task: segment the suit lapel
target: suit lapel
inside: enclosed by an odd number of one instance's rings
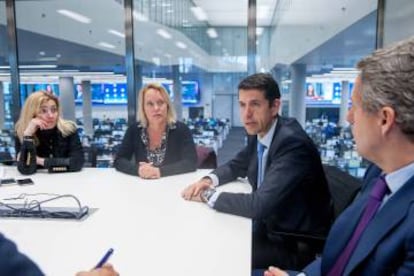
[[[249,181],[251,184],[253,188],[253,190],[256,190],[257,188],[258,167],[257,147],[257,136],[253,138],[252,139],[252,145],[254,154],[252,154],[252,158],[250,163],[249,166],[249,171],[248,173],[249,177]]]
[[[344,211],[335,221],[329,233],[323,253],[322,268],[326,275],[335,263],[337,259],[344,249],[349,241],[361,217],[367,202],[369,193],[380,171],[377,174],[366,176],[365,184],[361,191],[361,195],[347,208]]]
[[[406,216],[408,208],[414,200],[414,176],[410,180],[405,183],[401,189],[394,194],[378,212],[368,226],[361,237],[359,242],[345,270],[344,274],[348,274],[370,254],[380,242],[382,238],[398,224]]]
[[[274,156],[276,149],[278,146],[279,141],[277,140],[278,136],[279,130],[284,122],[285,122],[285,118],[278,116],[276,126],[273,135],[271,143],[268,151],[266,164],[265,165],[265,175],[268,168],[272,161],[272,156]]]
[[[367,195],[365,194],[360,197],[349,206],[337,219],[332,227],[327,239],[323,254],[322,265],[322,269],[326,274],[330,270],[335,263],[337,259],[342,252],[346,246],[352,235],[355,229],[364,210],[364,206],[366,205]]]

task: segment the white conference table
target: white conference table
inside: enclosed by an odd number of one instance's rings
[[[213,276],[227,275],[244,276],[250,275],[251,247],[251,220],[218,212],[201,203],[182,200],[180,193],[188,185],[206,174],[208,170],[162,178],[158,180],[144,180],[109,169],[86,168],[77,173],[50,174],[40,171],[30,176],[36,184],[28,186],[9,185],[0,187],[0,199],[12,197],[22,193],[45,193],[72,194],[78,197],[82,204],[98,210],[82,221],[71,220],[27,219],[0,218],[0,232],[17,243],[19,249],[35,261],[48,276],[74,275],[77,271],[91,269],[110,247],[114,248],[114,253],[110,260],[120,274],[125,276],[170,275],[184,276],[188,275]],[[222,186],[223,190],[235,192],[250,192],[250,186],[240,181]],[[19,175],[15,167],[6,167],[6,177],[24,178],[28,176]]]

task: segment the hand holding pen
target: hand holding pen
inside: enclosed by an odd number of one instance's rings
[[[114,248],[110,248],[105,254],[102,258],[97,264],[94,268],[95,269],[101,268],[109,259],[111,255],[112,255],[114,250],[112,249]]]
[[[112,254],[113,254],[114,249],[110,248],[101,259],[94,268],[93,270],[89,271],[85,271],[77,273],[76,276],[118,276],[120,275],[116,272],[111,264],[107,264],[107,262]]]

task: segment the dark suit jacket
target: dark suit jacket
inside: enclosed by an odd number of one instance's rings
[[[389,275],[414,275],[414,175],[410,180],[405,183],[381,208],[370,223],[362,235],[356,247],[344,272],[345,275],[368,275],[372,276]],[[370,192],[376,179],[381,173],[380,169],[376,167],[371,167],[367,172],[362,190],[360,195],[338,218],[332,227],[327,240],[322,257],[309,265],[304,271],[309,275],[325,275],[331,268],[349,240],[363,212]]]
[[[174,128],[169,129],[166,152],[164,162],[160,168],[161,176],[165,176],[195,171],[197,167],[197,156],[192,135],[188,127],[183,123],[177,121]],[[147,157],[147,149],[141,139],[141,132],[144,128],[138,123],[129,127],[126,132],[114,162],[114,167],[118,170],[131,175],[138,175],[137,170],[139,162],[148,162]],[[135,163],[131,162],[132,156],[135,156]]]
[[[248,144],[233,160],[213,171],[219,178],[219,184],[223,184],[234,180],[238,177],[247,177],[253,188],[253,192],[249,194],[221,193],[215,202],[214,209],[223,212],[260,220],[265,226],[268,237],[277,240],[281,237],[276,232],[284,232],[313,235],[327,235],[332,218],[332,209],[330,201],[330,195],[318,152],[313,143],[296,120],[291,118],[278,117],[278,120],[267,158],[264,179],[259,189],[257,189],[257,136],[248,136]]]
[[[28,276],[33,276],[44,275],[41,271],[36,264],[35,264],[26,256],[20,253],[17,249],[15,244],[11,241],[6,238],[0,233],[0,275],[15,276],[19,276],[23,275]]]
[[[22,144],[16,135],[15,144],[16,154],[20,153],[20,157],[17,161],[17,167],[20,173],[25,174],[32,174],[36,172],[38,168],[43,168],[36,164],[36,156],[45,158],[44,167],[53,171],[53,168],[59,168],[58,171],[65,172],[74,172],[79,171],[82,169],[84,162],[84,154],[82,145],[77,131],[65,137],[62,134],[57,128],[49,130],[39,130],[36,132],[36,136],[39,140],[39,145],[35,146],[33,142],[24,140]],[[27,164],[27,158],[30,156],[29,164]]]

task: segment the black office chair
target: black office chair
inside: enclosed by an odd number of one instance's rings
[[[362,184],[361,180],[334,166],[327,165],[323,165],[324,170],[331,196],[333,211],[333,219],[335,220],[352,202],[360,190]],[[326,240],[326,236],[321,236],[309,235],[308,233],[288,232],[279,231],[281,232],[272,233],[290,238],[310,246],[317,251],[317,255],[321,253]],[[303,250],[307,250],[307,246],[303,246]]]
[[[334,218],[336,219],[348,205],[352,202],[359,191],[362,184],[361,180],[349,174],[334,166],[324,165],[323,167],[330,191],[334,210]]]
[[[84,167],[97,167],[97,148],[93,145],[89,147],[84,147],[84,152],[85,162]]]
[[[8,152],[0,152],[0,163],[7,165],[12,165],[16,162],[15,161],[12,155]]]
[[[197,158],[197,167],[200,169],[213,169],[217,168],[217,157],[215,151],[211,148],[203,146],[198,145],[196,146]]]

